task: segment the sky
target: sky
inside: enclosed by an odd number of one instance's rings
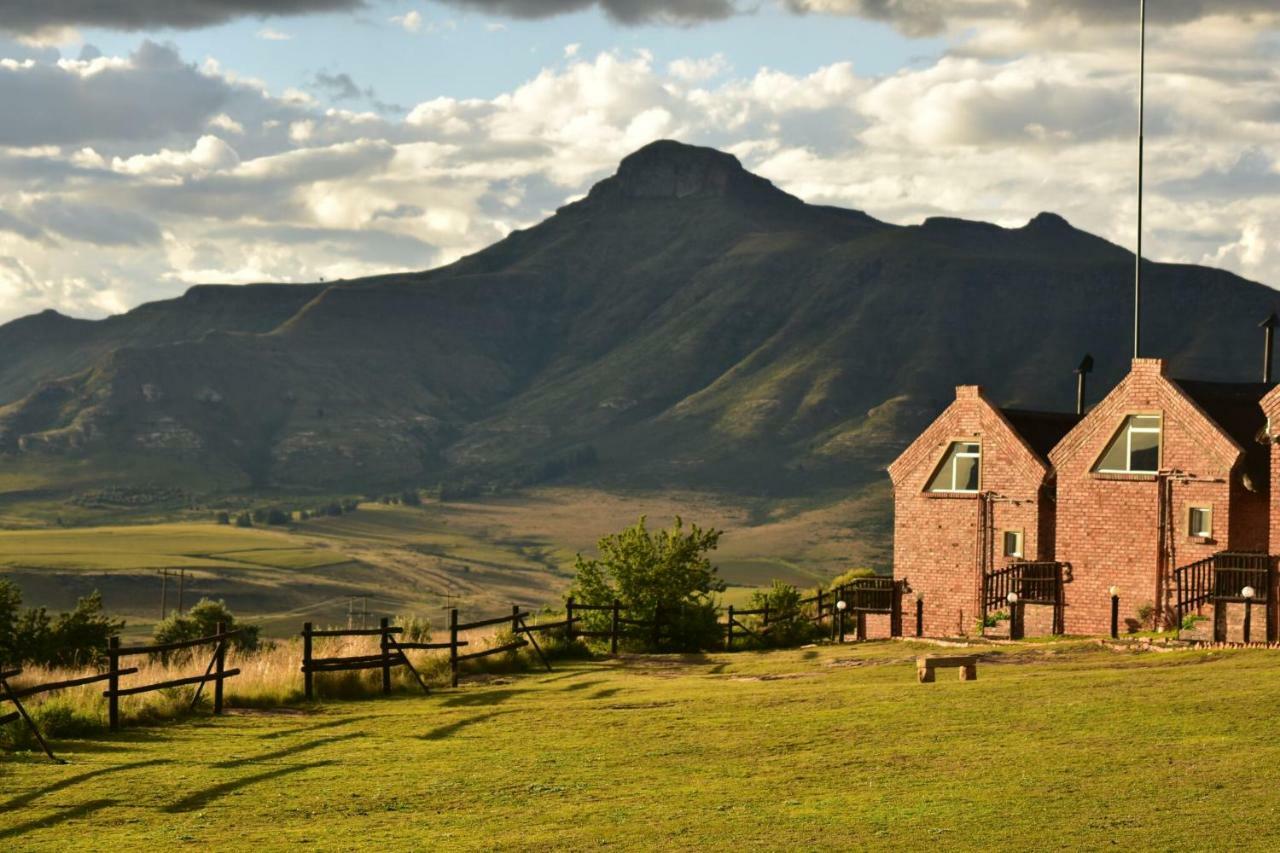
[[[1046,210],[1130,249],[1134,245],[1138,3],[1115,0],[414,0],[0,0],[0,322],[50,308],[75,316],[100,317],[181,293],[194,283],[329,280],[443,265],[544,218],[614,171],[620,158],[654,139],[670,138],[729,150],[748,168],[807,201],[856,208],[885,221],[912,225],[932,216],[955,216],[1017,227]],[[1280,10],[1274,0],[1152,0],[1149,11],[1146,256],[1213,265],[1280,288]]]

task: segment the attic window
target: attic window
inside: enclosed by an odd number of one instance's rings
[[[979,488],[981,455],[980,446],[977,442],[956,441],[952,443],[928,487],[928,492],[947,493],[976,493]]]
[[[1161,444],[1161,419],[1159,415],[1129,415],[1093,470],[1100,473],[1122,473],[1155,474],[1159,471]]]

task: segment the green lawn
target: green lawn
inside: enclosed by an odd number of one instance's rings
[[[0,758],[0,849],[169,849],[183,842],[215,849],[425,849],[910,849],[1121,850],[1276,849],[1280,745],[1270,737],[1271,718],[1280,698],[1280,656],[1272,652],[1115,653],[1083,642],[985,649],[977,682],[961,683],[948,670],[932,685],[916,684],[912,656],[924,647],[886,642],[804,650],[557,664],[557,672],[526,674],[415,697],[328,704],[312,712],[260,713],[131,730],[118,737],[56,744],[72,764],[53,767],[32,756]]]

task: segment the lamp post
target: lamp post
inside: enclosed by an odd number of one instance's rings
[[[1018,603],[1019,598],[1016,592],[1010,591],[1007,595],[1006,599],[1010,607],[1010,640],[1020,639]]]
[[[840,643],[844,643],[845,631],[845,612],[848,606],[845,600],[841,599],[836,602],[836,607],[838,614],[838,634]]]
[[[1112,585],[1109,590],[1111,601],[1111,639],[1118,639],[1119,607],[1119,599],[1120,591],[1119,587]]]
[[[1241,595],[1244,599],[1245,607],[1245,612],[1243,630],[1243,641],[1246,645],[1250,642],[1251,624],[1251,610],[1252,602],[1256,594],[1254,588],[1250,586],[1246,586],[1241,590]]]
[[[923,637],[923,613],[924,597],[921,591],[915,592],[916,604],[916,623],[915,636],[918,638]]]

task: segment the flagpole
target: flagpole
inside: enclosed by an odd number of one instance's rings
[[[1145,103],[1145,8],[1146,4],[1145,0],[1139,0],[1140,10],[1140,67],[1139,92],[1138,149],[1137,184],[1137,246],[1135,256],[1134,291],[1134,314],[1133,353],[1135,359],[1141,356],[1141,298],[1142,276],[1143,214]]]

